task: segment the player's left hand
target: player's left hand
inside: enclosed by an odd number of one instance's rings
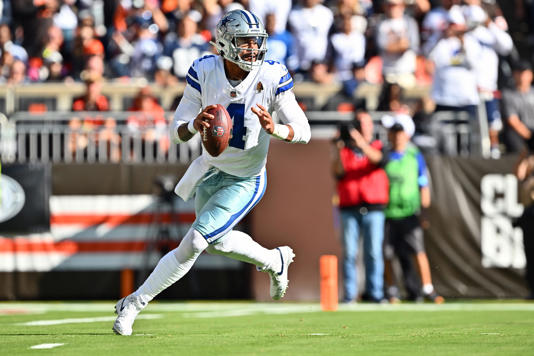
[[[267,110],[266,108],[259,104],[255,104],[258,106],[256,107],[251,107],[251,111],[258,116],[260,123],[262,127],[268,134],[272,134],[274,131],[275,124],[270,114]]]

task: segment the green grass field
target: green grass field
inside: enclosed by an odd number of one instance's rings
[[[534,303],[512,302],[448,302],[442,305],[422,304],[380,305],[370,304],[343,305],[337,312],[322,312],[318,304],[291,303],[199,302],[169,302],[153,303],[141,313],[134,326],[134,335],[127,337],[114,335],[111,329],[114,319],[113,302],[66,303],[60,302],[30,303],[0,302],[0,355],[32,355],[43,354],[68,355],[341,355],[534,355]],[[43,344],[61,344],[49,349],[34,348]]]

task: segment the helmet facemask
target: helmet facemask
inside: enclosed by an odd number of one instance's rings
[[[263,63],[266,51],[266,37],[260,36],[252,36],[248,37],[235,37],[234,42],[235,50],[237,54],[232,61],[238,65],[242,69],[246,71],[251,71],[253,68],[258,67]]]

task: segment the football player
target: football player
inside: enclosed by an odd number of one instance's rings
[[[144,283],[132,294],[118,301],[115,308],[118,315],[113,327],[116,334],[130,335],[136,315],[159,293],[185,275],[203,251],[226,256],[256,265],[258,270],[269,273],[271,285],[270,294],[273,299],[279,299],[284,296],[288,286],[288,268],[294,257],[293,250],[287,246],[268,249],[261,246],[245,233],[232,229],[259,201],[265,192],[266,182],[265,166],[271,137],[294,143],[307,143],[310,138],[310,128],[306,116],[297,103],[292,91],[293,81],[286,67],[278,62],[265,61],[267,32],[258,17],[246,10],[234,10],[226,14],[217,25],[214,45],[220,55],[209,55],[196,60],[189,69],[186,79],[187,83],[183,97],[175,113],[171,134],[176,142],[187,142],[200,130],[209,128],[213,115],[207,113],[216,103],[225,106],[233,121],[232,135],[228,148],[215,158],[205,150],[190,166],[174,191],[185,200],[195,196],[196,219],[178,247],[164,256]],[[282,123],[276,123],[272,116],[273,111],[277,113]]]

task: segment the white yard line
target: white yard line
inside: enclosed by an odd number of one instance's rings
[[[58,325],[65,324],[84,323],[101,322],[114,321],[116,318],[116,316],[107,316],[103,317],[79,318],[58,319],[54,320],[39,320],[26,322],[22,323],[18,323],[17,325],[32,326],[39,326]],[[159,314],[142,314],[137,317],[137,319],[157,319],[163,316]]]
[[[41,344],[35,345],[30,347],[30,349],[50,349],[64,345],[64,343],[43,343],[45,344]]]

